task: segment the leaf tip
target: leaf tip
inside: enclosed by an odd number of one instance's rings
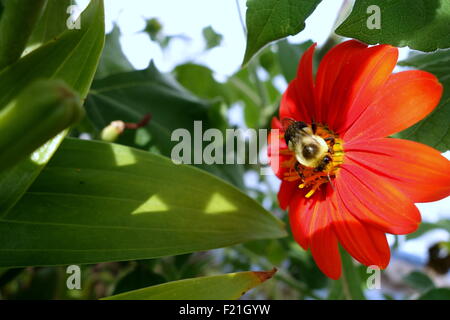
[[[255,271],[254,273],[261,283],[266,281],[270,279],[274,276],[277,271],[277,268],[274,267],[272,270],[268,271]]]

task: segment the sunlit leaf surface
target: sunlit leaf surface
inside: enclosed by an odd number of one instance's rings
[[[244,59],[244,65],[263,47],[271,42],[288,36],[297,34],[305,28],[305,20],[315,9],[321,0],[247,0],[247,7],[246,21],[247,27],[247,46]]]
[[[106,300],[228,300],[237,299],[251,289],[257,286],[272,277],[275,271],[267,272],[243,272],[216,276],[202,277],[172,282],[124,293],[106,298]]]
[[[365,42],[369,44],[379,44],[377,43],[389,44],[400,47],[408,46],[413,49],[429,52],[441,48],[450,48],[449,28],[450,22],[450,1],[446,0],[393,0],[389,1],[383,0],[357,0],[350,16],[337,28],[336,33],[345,37],[354,38]],[[374,19],[378,19],[378,23]]]
[[[400,62],[400,65],[411,67],[427,71],[435,75],[444,86],[444,92],[440,103],[430,115],[422,121],[395,136],[416,141],[429,145],[443,152],[450,150],[450,79],[449,75],[450,69],[450,50],[444,50],[429,54],[417,54],[404,61]]]
[[[270,213],[264,210],[259,204],[230,185],[200,170],[185,165],[177,166],[168,159],[145,152],[118,145],[72,139],[68,139],[62,145],[51,161],[21,200],[0,222],[0,266],[60,265],[150,258],[218,248],[256,239],[277,238],[285,235],[283,224]]]
[[[104,12],[102,0],[93,0],[81,17],[83,27],[79,30],[68,30],[55,39],[24,57],[15,64],[3,70],[0,74],[0,108],[5,106],[12,99],[25,87],[37,79],[48,78],[56,78],[64,80],[67,84],[80,94],[82,98],[86,96],[92,81],[104,43]],[[24,193],[57,148],[62,137],[57,137],[48,143],[48,147],[44,146],[33,154],[30,158],[18,164],[9,172],[0,174],[0,194],[2,194],[0,212],[8,210],[20,197]],[[59,16],[52,19],[60,19]]]

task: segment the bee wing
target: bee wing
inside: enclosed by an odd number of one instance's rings
[[[306,127],[308,127],[308,126],[305,122],[301,121],[297,121],[291,118],[284,118],[280,120],[284,131],[287,131],[289,127],[290,128],[294,128],[297,130],[301,130]]]
[[[296,120],[295,120],[291,118],[285,118],[281,119],[281,122],[283,130],[286,131],[292,124],[296,123]]]

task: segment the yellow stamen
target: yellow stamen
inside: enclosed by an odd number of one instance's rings
[[[316,191],[320,185],[317,185],[313,187],[305,196],[306,198],[310,198]]]

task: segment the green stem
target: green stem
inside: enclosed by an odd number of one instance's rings
[[[245,36],[247,35],[247,31],[245,22],[244,21],[243,15],[240,8],[239,0],[235,0],[236,5],[240,21],[241,25],[243,29],[243,32]]]
[[[340,251],[342,262],[342,275],[340,281],[342,285],[342,289],[343,295],[346,300],[364,300],[365,298],[361,285],[361,280],[354,264],[352,257],[340,246]]]
[[[264,84],[260,79],[257,73],[257,70],[259,65],[259,61],[258,57],[254,57],[252,61],[248,63],[248,68],[250,76],[252,79],[256,87],[257,91],[258,94],[261,99],[261,110],[262,110],[266,109],[264,108],[269,105],[269,99],[268,94],[266,88]]]
[[[343,296],[345,297],[345,300],[353,300],[349,288],[348,280],[346,276],[345,272],[343,272],[341,277],[342,287]]]
[[[342,5],[339,11],[332,30],[333,30],[330,34],[327,40],[318,52],[318,56],[319,60],[317,61],[321,61],[323,57],[330,49],[336,45],[341,41],[342,37],[336,34],[334,31],[341,24],[352,8],[352,1],[348,0],[344,0]]]

